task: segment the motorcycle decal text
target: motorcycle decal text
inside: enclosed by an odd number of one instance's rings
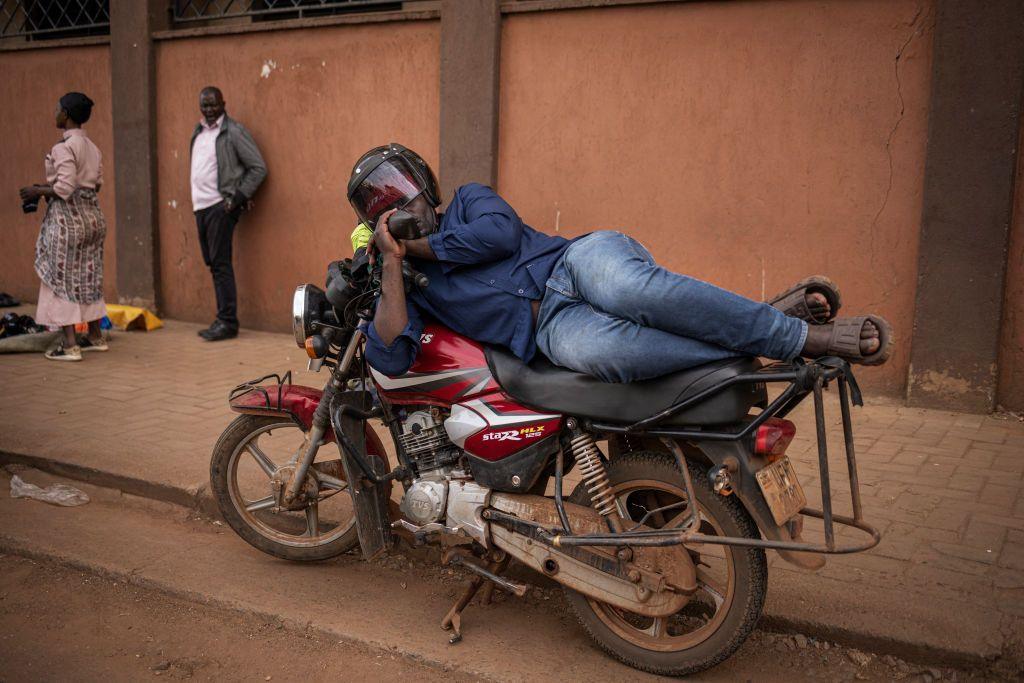
[[[538,438],[543,434],[545,427],[543,425],[522,428],[517,430],[507,430],[487,433],[481,438],[485,441],[520,441],[524,439]]]

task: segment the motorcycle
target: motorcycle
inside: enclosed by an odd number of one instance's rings
[[[438,545],[444,563],[463,567],[475,576],[442,621],[453,645],[462,638],[461,615],[482,586],[484,603],[496,588],[521,597],[529,587],[503,576],[511,559],[559,583],[585,631],[610,655],[633,667],[657,674],[684,675],[710,668],[734,654],[758,621],[767,589],[767,549],[808,570],[822,567],[825,555],[858,552],[876,546],[881,534],[862,517],[851,421],[851,404],[860,404],[860,391],[847,363],[835,357],[766,365],[751,357],[727,359],[639,383],[611,384],[555,366],[541,357],[528,365],[501,348],[485,347],[436,323],[425,326],[417,359],[407,374],[392,378],[373,369],[363,358],[364,325],[372,318],[381,287],[380,273],[362,253],[330,266],[326,290],[307,283],[294,292],[293,321],[294,342],[308,354],[310,369],[331,371],[323,390],[292,384],[290,374],[265,376],[234,388],[228,402],[238,416],[218,439],[211,461],[211,487],[225,522],[248,543],[272,556],[299,561],[323,560],[359,547],[367,560],[388,552],[400,535],[413,545]],[[814,400],[822,506],[812,510],[786,451],[797,429],[785,416],[809,395]],[[833,513],[822,391],[838,385],[853,516]],[[825,542],[808,542],[802,536],[805,518],[821,519]],[[404,264],[406,288],[430,286],[426,278]],[[857,542],[837,542],[836,527],[848,527],[864,534]],[[581,480],[569,496],[563,495],[563,478],[575,468]],[[372,424],[380,421],[393,448],[387,449]],[[783,390],[769,402],[767,384],[781,383]]]

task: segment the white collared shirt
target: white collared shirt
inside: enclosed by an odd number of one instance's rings
[[[191,195],[194,212],[207,208],[223,201],[218,185],[218,170],[216,150],[216,139],[221,130],[224,117],[223,113],[213,125],[207,124],[205,120],[201,121],[202,129],[195,138],[191,152]]]

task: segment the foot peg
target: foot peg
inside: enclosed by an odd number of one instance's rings
[[[453,555],[450,561],[451,564],[463,567],[483,578],[490,581],[507,592],[519,597],[523,597],[529,588],[526,585],[517,583],[504,578],[474,563],[466,561],[459,555]]]
[[[466,560],[463,556],[453,551],[447,551],[443,557],[441,563],[461,566],[476,574],[471,580],[463,593],[442,620],[441,629],[453,631],[448,643],[454,645],[462,640],[461,625],[461,614],[486,580],[490,582],[485,589],[484,602],[489,602],[492,587],[496,586],[518,597],[524,596],[528,587],[499,576],[497,572],[503,571],[507,568],[509,559],[506,553],[499,551],[491,553],[487,568]]]

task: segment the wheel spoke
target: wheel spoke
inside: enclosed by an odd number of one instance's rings
[[[269,496],[258,500],[247,503],[245,509],[249,512],[253,512],[273,507],[276,502],[274,496]]]
[[[319,536],[318,504],[312,503],[305,509],[306,525],[306,535],[312,537]]]
[[[726,590],[719,581],[711,577],[707,569],[703,566],[698,566],[696,570],[696,575],[698,586],[711,597],[715,604],[716,611],[721,607],[725,600]]]
[[[276,465],[270,459],[254,442],[249,442],[245,447],[246,451],[250,453],[260,467],[268,477],[272,477],[277,469]]]
[[[671,529],[679,527],[681,524],[689,519],[691,513],[688,505],[681,513],[671,518],[660,528],[665,529]]]
[[[647,511],[653,511],[652,520],[654,522],[655,528],[664,528],[666,523],[664,512],[657,509],[662,507],[657,498],[656,492],[652,490],[647,490],[646,495]]]
[[[667,617],[654,617],[651,626],[643,631],[646,633],[654,637],[664,637],[667,633]]]
[[[688,505],[682,512],[669,520],[662,528],[667,529],[677,528],[684,522],[688,521],[690,517],[690,509]],[[707,518],[703,512],[698,509],[697,518],[697,522],[695,525],[695,530],[699,530],[702,523],[707,521]]]
[[[309,441],[308,433],[305,434],[302,442],[297,448],[297,449],[291,458],[289,459],[288,464],[296,464],[307,449]]]
[[[318,472],[315,472],[314,475],[318,480],[321,487],[337,491],[345,491],[348,487],[348,483],[335,477]]]

